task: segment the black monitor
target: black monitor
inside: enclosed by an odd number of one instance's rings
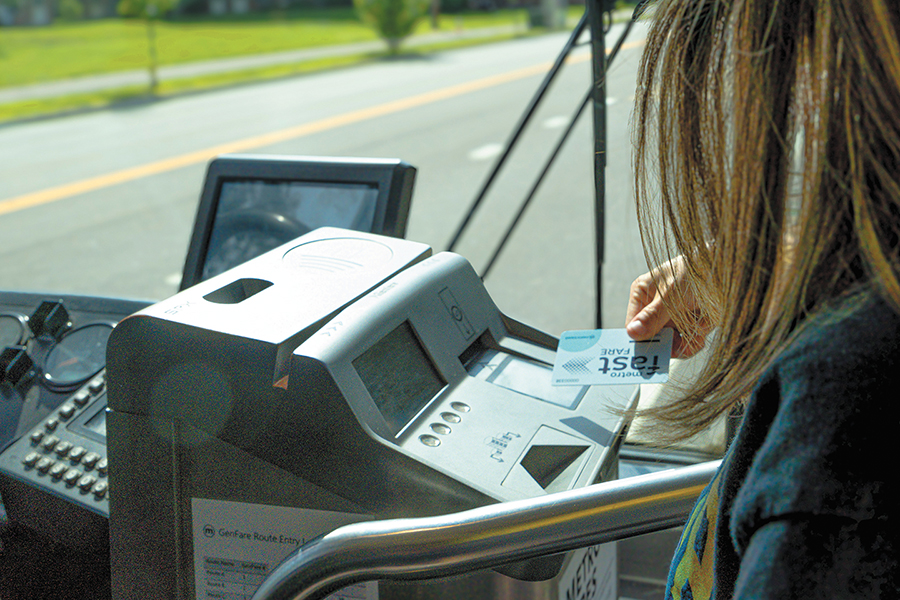
[[[184,290],[319,227],[328,226],[400,237],[404,237],[416,171],[410,164],[394,159],[333,158],[260,155],[224,155],[213,160],[209,165],[185,262],[180,289]]]

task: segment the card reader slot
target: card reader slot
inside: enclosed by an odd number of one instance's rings
[[[220,304],[237,304],[272,286],[272,282],[265,280],[253,278],[241,278],[225,286],[203,296],[204,299],[210,302]]]

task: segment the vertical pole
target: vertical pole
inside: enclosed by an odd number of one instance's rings
[[[587,0],[588,22],[591,34],[593,90],[592,102],[594,131],[595,233],[595,271],[596,303],[595,324],[596,328],[602,328],[602,279],[604,258],[605,228],[605,187],[606,149],[606,63],[605,34],[603,18],[606,0]]]

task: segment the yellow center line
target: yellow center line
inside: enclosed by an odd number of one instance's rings
[[[544,73],[552,64],[548,62],[424,93],[366,108],[310,122],[305,124],[206,148],[192,152],[33,192],[0,201],[0,215],[41,205],[188,166],[206,162],[221,154],[245,152],[255,149],[418,107]],[[568,58],[568,64],[583,62],[590,59],[590,54]],[[642,40],[623,45],[623,49],[642,45]]]

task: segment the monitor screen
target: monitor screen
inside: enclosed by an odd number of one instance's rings
[[[446,384],[417,338],[409,322],[404,322],[353,361],[354,367],[392,433],[396,435],[441,391]]]
[[[202,269],[202,279],[207,279],[313,230],[325,226],[370,232],[373,226],[379,190],[372,184],[253,180],[225,180],[221,185],[217,209]]]
[[[185,262],[180,289],[185,289],[320,227],[327,226],[400,237],[404,236],[416,170],[411,165],[396,159],[356,159],[255,155],[227,155],[215,159],[209,165]]]

